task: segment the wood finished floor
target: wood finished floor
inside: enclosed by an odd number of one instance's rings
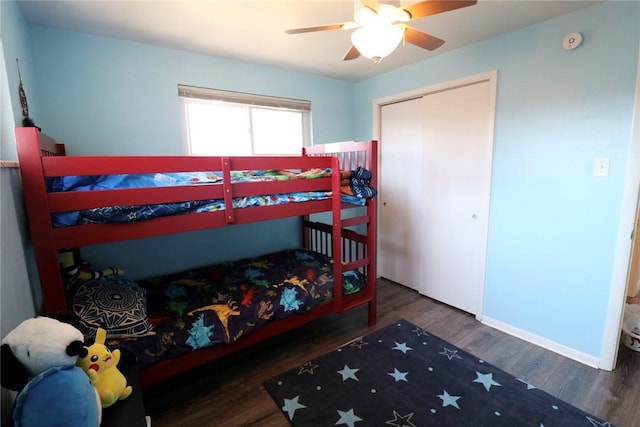
[[[367,327],[365,306],[340,315],[330,315],[227,358],[212,363],[144,389],[144,400],[147,414],[151,416],[153,427],[186,427],[289,426],[287,421],[263,387],[262,382],[278,374],[319,356],[353,339],[388,325],[399,318],[403,318],[502,369],[573,405],[622,427],[640,426],[640,354],[623,347],[620,349],[617,368],[612,372],[594,369],[481,324],[473,316],[427,298],[405,287],[380,279],[378,283],[378,323],[373,327]]]

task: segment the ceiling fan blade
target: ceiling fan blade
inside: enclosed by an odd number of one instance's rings
[[[437,14],[465,7],[471,6],[476,4],[478,0],[427,0],[403,7],[403,9],[411,15],[412,20]]]
[[[404,36],[404,40],[407,42],[427,50],[434,50],[443,45],[445,41],[441,39],[418,30],[409,26],[406,26],[406,30]]]
[[[370,9],[376,12],[378,12],[379,8],[379,0],[360,0],[361,5]]]
[[[360,55],[360,53],[354,45],[353,44],[343,59],[345,61],[352,60],[358,58]]]
[[[284,31],[288,34],[295,34],[320,31],[335,30],[342,29],[343,26],[352,24],[353,23],[347,22],[348,23],[330,24],[317,26],[291,29]]]

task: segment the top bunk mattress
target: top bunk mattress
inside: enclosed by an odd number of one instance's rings
[[[51,193],[111,190],[120,189],[166,187],[175,187],[177,192],[181,186],[204,185],[221,185],[223,181],[222,172],[206,172],[98,175],[53,177],[47,179],[47,191]],[[53,227],[63,227],[91,223],[122,223],[194,212],[199,213],[225,210],[225,199],[209,199],[149,205],[105,206],[77,211],[59,212],[52,215]],[[268,206],[317,200],[331,199],[332,193],[329,189],[317,191],[303,191],[281,194],[259,194],[232,198],[232,208],[243,208],[257,206]],[[314,169],[301,172],[286,170],[269,170],[231,171],[231,183],[282,181],[305,179],[327,178],[331,176],[331,169]],[[376,196],[376,190],[370,185],[371,173],[362,167],[355,170],[341,172],[341,201],[358,206],[364,206],[367,199]]]

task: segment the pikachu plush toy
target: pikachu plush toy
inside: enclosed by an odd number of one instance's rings
[[[95,343],[88,347],[88,354],[84,357],[79,357],[76,362],[76,365],[82,368],[91,380],[100,397],[102,408],[106,408],[114,404],[116,401],[125,399],[132,393],[132,387],[127,385],[127,381],[124,375],[118,370],[117,366],[121,355],[120,350],[117,349],[110,351],[105,344],[106,336],[106,330],[98,327],[96,335]]]

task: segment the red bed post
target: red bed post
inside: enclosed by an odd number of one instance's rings
[[[28,213],[30,232],[37,264],[43,297],[43,311],[49,313],[65,312],[67,307],[63,281],[58,260],[51,219],[43,167],[43,152],[53,155],[64,155],[64,146],[57,143],[52,139],[38,132],[37,128],[29,127],[17,127],[15,131],[20,169],[25,202]]]
[[[357,301],[344,301],[341,284],[335,283],[333,305],[335,311],[340,313],[366,301],[368,305],[368,322],[370,326],[375,325],[377,315],[376,294],[377,230],[377,199],[371,199],[367,201],[365,207],[366,213],[357,217],[343,220],[341,216],[341,209],[345,207],[341,204],[336,196],[332,200],[331,249],[334,263],[340,261],[342,265],[340,269],[334,264],[334,279],[341,276],[345,264],[351,264],[350,268],[364,268],[367,279],[366,297]],[[307,148],[303,148],[303,155],[320,156],[332,156],[338,159],[338,167],[344,170],[353,170],[359,165],[371,171],[371,183],[377,187],[378,151],[377,141],[373,140],[365,143],[352,141],[335,144],[322,144]],[[365,223],[366,229],[366,237],[364,243],[365,253],[360,255],[367,260],[354,261],[352,250],[344,251],[343,245],[348,245],[353,233],[347,227]],[[315,238],[309,229],[304,229],[304,241],[305,247],[316,245]],[[338,175],[334,172],[332,176],[332,188],[336,185],[334,178]]]
[[[342,246],[341,242],[342,230],[342,214],[340,192],[340,182],[341,180],[339,159],[336,157],[332,157],[332,174],[331,178],[332,186],[332,213],[331,256],[333,260],[333,278],[334,282],[333,291],[333,296],[334,308],[337,313],[342,313],[344,309],[342,302],[343,293],[342,280],[342,275],[343,271],[342,266]]]
[[[367,287],[371,295],[371,300],[368,305],[368,322],[369,326],[375,325],[377,314],[377,296],[376,292],[377,286],[377,225],[377,208],[378,198],[376,197],[367,201],[367,214],[369,218],[367,225],[367,255],[369,259],[369,264],[367,268]],[[379,188],[378,177],[378,141],[372,140],[370,146],[368,164],[370,170],[372,174],[371,183],[377,188]]]

